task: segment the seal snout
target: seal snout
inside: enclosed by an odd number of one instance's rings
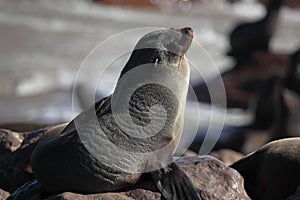
[[[186,35],[187,35],[192,38],[194,37],[193,29],[191,27],[187,27],[177,30]]]
[[[181,45],[181,51],[180,49],[179,55],[183,56],[187,51],[190,47],[193,39],[194,37],[193,29],[190,27],[184,27],[186,28],[176,29],[175,30],[181,33],[181,35],[182,33],[181,38],[179,42],[180,47]]]

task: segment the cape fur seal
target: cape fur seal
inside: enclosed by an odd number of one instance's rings
[[[143,172],[150,172],[158,189],[166,199],[201,199],[195,188],[186,175],[172,162],[172,156],[177,146],[182,132],[184,109],[188,87],[189,77],[189,65],[184,56],[191,44],[193,37],[193,30],[188,27],[177,30],[173,29],[162,29],[151,32],[143,36],[139,41],[122,71],[113,94],[97,102],[94,107],[82,113],[69,123],[59,136],[50,137],[38,143],[31,157],[32,170],[38,181],[51,193],[57,193],[68,191],[79,193],[95,193],[119,190],[136,183]]]
[[[287,75],[285,81],[285,83],[287,87],[288,88],[300,95],[300,90],[299,86],[300,82],[300,49],[299,47],[296,51],[291,54],[290,59],[290,65],[288,69]]]
[[[252,53],[257,50],[268,51],[269,47],[269,42],[275,30],[276,25],[278,20],[277,20],[280,8],[282,4],[283,0],[269,0],[267,7],[267,11],[265,16],[260,20],[255,22],[249,23],[243,23],[236,26],[230,34],[230,42],[231,50],[227,55],[233,56],[237,62],[237,66],[242,63],[248,62]]]
[[[275,73],[261,83],[261,88],[259,88],[253,101],[253,105],[250,105],[248,109],[253,113],[253,120],[250,124],[238,127],[227,127],[223,129],[220,136],[213,149],[214,151],[222,149],[230,149],[247,154],[254,151],[268,142],[286,137],[287,137],[287,123],[289,115],[287,106],[284,100],[283,91],[284,93],[283,78],[283,74]],[[197,134],[189,148],[191,151],[199,152],[202,142],[203,144],[205,134],[201,132]]]
[[[248,194],[251,199],[260,200],[272,199],[273,200],[281,200],[286,198],[294,193],[299,185],[300,181],[300,138],[290,138],[288,139],[277,140],[267,144],[257,151],[249,155],[230,166],[238,171],[243,177],[245,181],[245,188]]]

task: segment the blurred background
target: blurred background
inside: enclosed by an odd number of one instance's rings
[[[248,52],[246,62],[241,62],[234,56],[228,54],[231,48],[230,35],[239,23],[250,23],[262,20],[267,12],[268,0],[127,0],[30,0],[0,0],[0,122],[35,122],[53,124],[69,121],[83,109],[88,106],[84,99],[86,92],[92,88],[95,83],[90,81],[95,74],[91,71],[84,74],[83,78],[74,90],[75,94],[72,102],[73,83],[77,72],[84,59],[94,47],[111,36],[130,29],[146,27],[192,27],[195,33],[195,39],[207,52],[221,73],[223,78],[227,97],[227,104],[214,105],[215,111],[220,113],[219,117],[211,118],[211,107],[206,88],[202,78],[213,81],[219,74],[211,68],[212,62],[204,51],[200,52],[190,51],[187,56],[196,62],[197,69],[201,69],[201,77],[192,75],[191,83],[196,92],[200,102],[188,102],[187,107],[187,112],[194,113],[194,106],[200,106],[200,115],[189,114],[187,122],[195,121],[200,123],[199,133],[208,127],[210,119],[213,124],[222,124],[224,117],[226,127],[238,127],[253,123],[256,113],[258,100],[263,95],[264,103],[269,105],[272,100],[267,98],[274,94],[266,91],[276,91],[271,86],[259,93],[259,89],[266,87],[265,81],[274,75],[279,76],[281,80],[286,79],[291,63],[291,56],[300,46],[300,2],[296,0],[283,0],[277,15],[270,20],[276,22],[276,28],[270,28],[272,32],[269,43],[268,48],[255,50]],[[100,98],[111,93],[123,64],[117,66],[104,75],[104,84],[97,86],[96,97]],[[114,49],[125,46],[132,50],[140,35],[132,34],[107,50],[112,58],[120,55],[114,55]],[[262,121],[266,121],[265,115],[275,116],[272,106],[263,117]],[[98,64],[101,68],[101,60],[95,60]],[[248,38],[243,32],[241,38]],[[289,101],[295,104],[294,100]]]

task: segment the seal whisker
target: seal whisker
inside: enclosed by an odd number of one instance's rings
[[[154,67],[157,67],[159,59],[157,58],[156,58]]]

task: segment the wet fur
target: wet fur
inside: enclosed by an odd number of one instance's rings
[[[300,138],[290,138],[275,141],[267,144],[257,151],[234,163],[231,167],[237,170],[243,176],[245,183],[245,188],[251,199],[260,200],[272,199],[273,200],[281,200],[286,198],[294,193],[299,185],[300,181]]]

